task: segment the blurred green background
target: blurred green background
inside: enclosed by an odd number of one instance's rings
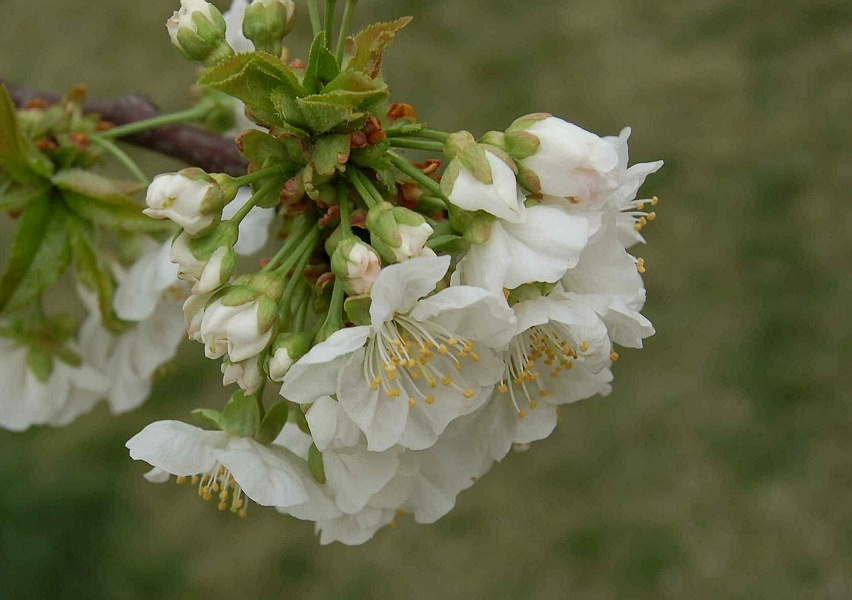
[[[147,405],[130,415],[112,419],[103,407],[66,429],[0,435],[0,597],[5,598],[476,598],[691,598],[852,599],[852,429],[850,389],[852,211],[846,213],[852,185],[852,5],[846,0],[691,0],[456,1],[362,0],[355,27],[412,13],[416,19],[391,49],[385,72],[396,99],[411,102],[436,129],[484,132],[529,112],[550,111],[604,135],[632,125],[632,161],[666,160],[642,192],[661,196],[657,221],[645,230],[650,243],[636,252],[647,260],[648,315],[659,329],[643,352],[622,351],[612,396],[572,404],[554,435],[524,454],[513,454],[460,498],[456,510],[433,526],[420,526],[405,518],[363,547],[318,546],[310,525],[255,507],[247,520],[227,518],[183,488],[147,484],[122,446],[150,420],[185,417],[191,407],[221,405],[217,366],[202,358],[200,345],[188,346]],[[178,0],[100,2],[3,0],[0,27],[0,76],[58,92],[84,82],[95,96],[147,91],[165,110],[185,107],[194,67],[172,51],[163,24]],[[291,40],[295,56],[306,54],[308,19],[303,18]],[[141,154],[148,169],[175,166]],[[9,223],[3,216],[1,253],[8,247]]]

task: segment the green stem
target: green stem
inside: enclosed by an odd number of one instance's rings
[[[451,137],[449,133],[424,128],[417,124],[405,125],[395,128],[391,128],[384,131],[388,137],[398,137],[407,136],[423,138],[435,140],[442,142],[446,142]]]
[[[361,173],[354,167],[350,166],[347,170],[346,173],[349,179],[355,188],[362,200],[364,201],[368,208],[371,208],[377,204],[377,201],[366,187],[361,179]]]
[[[344,325],[343,320],[343,309],[345,297],[342,279],[336,278],[334,284],[329,310],[320,331],[331,329],[336,330],[342,329]]]
[[[443,199],[444,197],[440,187],[440,184],[423,173],[407,160],[392,152],[387,152],[394,167],[416,181],[433,195]]]
[[[276,166],[268,167],[233,179],[233,183],[241,187],[247,185],[251,184],[263,178],[281,171],[283,166],[277,165]]]
[[[313,245],[308,250],[301,254],[292,274],[283,293],[282,299],[282,303],[286,302],[287,309],[292,315],[292,297],[298,283],[302,282],[302,277],[310,259],[313,251]]]
[[[418,208],[422,207],[428,210],[444,210],[448,207],[446,201],[442,198],[426,195],[422,195],[418,200]]]
[[[372,196],[374,200],[378,203],[384,202],[384,198],[368,176],[362,171],[359,172],[362,181],[364,185],[367,190]]]
[[[325,5],[325,21],[324,25],[325,37],[325,44],[328,49],[331,50],[331,40],[337,0],[326,0]]]
[[[283,276],[290,272],[302,259],[306,254],[309,258],[319,238],[320,232],[318,228],[313,228],[294,250],[292,254],[285,259],[280,266],[273,271],[279,273]]]
[[[132,158],[114,143],[108,140],[100,138],[96,136],[91,136],[90,139],[95,144],[111,154],[115,158],[133,174],[139,182],[146,186],[150,185],[150,181],[143,171],[139,167]]]
[[[307,219],[296,232],[292,232],[284,244],[266,266],[262,270],[267,272],[275,270],[293,250],[294,248],[298,246],[305,237],[316,224]]]
[[[262,398],[267,381],[264,377],[264,379],[257,390],[254,393],[258,407],[261,421],[262,421],[265,416],[266,412],[263,402]]]
[[[342,67],[342,64],[344,55],[346,38],[350,31],[354,10],[358,0],[347,0],[343,15],[337,43],[336,56],[338,64]]]
[[[308,6],[311,24],[314,38],[322,31],[322,26],[319,14],[318,0],[308,0]]]
[[[112,139],[130,135],[155,128],[174,124],[194,121],[202,119],[209,113],[213,106],[211,103],[203,102],[193,108],[173,113],[169,113],[146,119],[129,123],[109,129],[91,137],[98,137],[102,139]]]
[[[280,185],[280,181],[276,179],[273,179],[259,188],[234,215],[229,221],[238,225],[244,219],[260,200],[267,196],[276,186]]]
[[[443,143],[429,140],[421,140],[396,137],[387,138],[392,147],[406,148],[440,153],[444,152],[445,147]]]
[[[349,200],[349,190],[345,183],[340,183],[338,190],[338,201],[340,212],[340,222],[344,234],[348,235],[352,235],[351,226],[351,216]]]
[[[303,285],[298,296],[293,300],[296,305],[295,318],[293,324],[293,328],[295,332],[300,332],[304,331],[310,295],[310,289],[307,285]]]

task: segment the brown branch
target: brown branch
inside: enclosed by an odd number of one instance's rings
[[[233,140],[187,125],[171,125],[157,128],[127,136],[121,140],[180,160],[208,171],[226,173],[235,176],[246,174],[247,162],[239,153]],[[139,93],[111,98],[90,98],[84,104],[84,112],[100,114],[101,119],[117,125],[121,125],[153,117],[159,114],[159,110],[150,98]],[[0,84],[5,85],[18,109],[33,100],[40,99],[49,104],[60,102],[61,94],[36,89],[0,78]]]

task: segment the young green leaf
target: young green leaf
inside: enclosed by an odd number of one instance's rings
[[[394,38],[397,32],[406,26],[412,19],[411,17],[404,17],[390,23],[376,23],[358,34],[350,43],[350,51],[352,55],[346,66],[346,70],[362,72],[374,78],[379,75],[384,51]]]
[[[310,50],[309,60],[303,81],[303,85],[307,92],[312,94],[321,91],[321,86],[328,83],[338,76],[340,71],[339,66],[335,57],[328,49],[325,43],[325,32],[320,32],[314,40]]]
[[[29,204],[22,215],[13,245],[9,263],[0,284],[0,312],[10,312],[22,308],[36,299],[60,278],[70,263],[71,255],[69,240],[69,213],[62,203],[42,198]]]
[[[26,207],[29,203],[39,198],[46,197],[51,188],[50,183],[45,180],[38,180],[31,184],[16,185],[11,185],[0,191],[0,211],[12,211],[21,210]]]
[[[257,130],[249,130],[239,136],[237,142],[241,152],[252,164],[255,170],[277,165],[282,165],[287,173],[295,171],[306,163],[304,155],[302,141],[290,136],[275,137],[265,132]]]
[[[124,323],[115,315],[112,305],[115,284],[111,276],[102,266],[92,242],[94,234],[92,225],[82,220],[72,214],[70,220],[70,242],[73,255],[73,261],[76,275],[81,284],[96,293],[102,322],[106,328],[115,333],[119,333],[125,329]]]
[[[15,106],[5,86],[0,85],[0,168],[4,169],[14,180],[26,183],[34,183],[43,177],[49,177],[52,172],[52,166],[46,158],[34,149],[23,135],[18,122]]]
[[[166,232],[172,230],[173,226],[170,221],[153,219],[142,213],[142,206],[127,198],[117,197],[106,199],[101,199],[78,193],[67,189],[63,194],[63,198],[68,207],[79,217],[96,224],[125,231],[139,231],[151,233]]]
[[[233,395],[222,411],[221,423],[223,430],[232,435],[243,437],[252,437],[257,433],[260,423],[260,413],[257,398],[253,395],[247,395],[241,390],[237,390]]]
[[[139,183],[112,179],[82,169],[70,168],[56,173],[51,180],[54,185],[60,189],[72,191],[95,199],[123,203],[132,195],[144,189],[144,185]]]
[[[349,134],[338,134],[336,135],[328,135],[318,138],[311,154],[315,169],[318,174],[324,176],[330,176],[337,170],[341,170],[348,161],[350,150]]]
[[[273,405],[266,413],[254,438],[258,442],[265,445],[272,443],[277,438],[287,421],[289,413],[289,402],[285,400],[281,400]]]

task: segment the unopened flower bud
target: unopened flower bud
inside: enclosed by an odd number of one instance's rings
[[[270,377],[273,381],[281,382],[291,366],[309,351],[311,347],[310,338],[305,334],[300,332],[298,333],[287,333],[279,334],[272,345],[270,351],[270,356],[267,366],[267,370]]]
[[[208,358],[221,358],[226,352],[232,362],[240,362],[256,355],[263,351],[269,343],[273,332],[273,326],[277,320],[278,310],[277,302],[264,295],[250,299],[254,293],[250,290],[244,296],[239,286],[235,286],[221,298],[216,300],[205,309],[200,329],[201,340],[205,345],[205,353]]]
[[[602,183],[602,176],[611,171],[618,165],[619,157],[615,147],[600,137],[573,124],[547,114],[533,114],[516,120],[506,131],[503,141],[503,146],[509,154],[515,158],[520,168],[519,176],[524,186],[532,191],[559,197],[586,197]]]
[[[169,257],[171,262],[179,265],[178,278],[194,284],[193,293],[203,293],[211,291],[228,280],[233,275],[236,259],[233,248],[238,236],[238,226],[228,222],[221,222],[213,232],[205,236],[193,238],[186,232],[180,233],[172,243]],[[219,285],[212,287],[217,281]]]
[[[254,356],[239,362],[232,362],[228,360],[223,361],[221,368],[223,376],[223,385],[226,386],[236,383],[249,395],[257,391],[265,379],[265,374],[259,366],[259,356]]]
[[[256,49],[278,55],[281,51],[281,41],[292,29],[295,23],[295,3],[291,0],[254,0],[246,9],[242,27],[243,35],[254,43]]]
[[[185,326],[189,339],[196,341],[200,341],[201,337],[200,330],[205,308],[212,294],[193,294],[184,302],[183,307]]]
[[[366,224],[371,234],[371,244],[388,263],[400,262],[416,256],[434,255],[430,249],[425,248],[425,244],[433,232],[432,227],[428,224],[423,216],[403,207],[393,206],[385,201],[371,208],[368,213]]]
[[[381,261],[379,255],[372,247],[360,240],[357,236],[352,235],[346,237],[338,243],[331,259],[332,270],[343,284],[345,292],[350,295],[359,295],[368,294],[381,270]]]
[[[212,177],[200,169],[190,168],[174,173],[169,173],[156,176],[148,188],[146,198],[147,208],[142,212],[150,217],[157,219],[170,219],[193,236],[209,232],[221,218],[221,209],[236,196],[235,186],[224,187]]]
[[[226,23],[220,11],[210,3],[203,0],[181,0],[181,7],[167,22],[167,28],[173,45],[182,54],[189,59],[208,63],[212,63],[233,54],[232,50],[225,40]]]

